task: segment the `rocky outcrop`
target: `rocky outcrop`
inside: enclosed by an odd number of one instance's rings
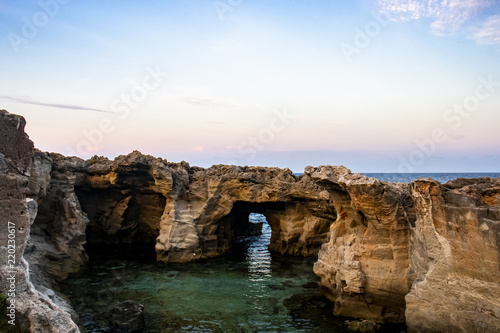
[[[186,162],[174,163],[137,152],[111,160],[99,156],[89,160],[36,151],[24,132],[24,118],[0,110],[0,228],[0,257],[14,260],[0,263],[2,282],[14,276],[16,292],[16,319],[19,326],[33,332],[79,332],[70,316],[77,317],[63,297],[56,292],[57,283],[86,263],[88,253],[109,253],[113,248],[150,255],[163,262],[185,262],[218,256],[232,250],[237,237],[253,233],[254,225],[249,222],[249,213],[263,213],[272,230],[270,248],[277,253],[306,256],[318,255],[313,271],[321,277],[320,291],[333,302],[335,315],[368,319],[366,323],[406,321],[411,332],[496,332],[500,326],[500,179],[457,180],[443,185],[431,180],[419,180],[409,184],[388,183],[356,174],[343,167],[307,167],[304,175],[298,177],[288,169],[218,165],[206,169],[190,166]],[[142,308],[138,306],[131,317],[118,320],[128,327],[141,327]],[[2,283],[0,291],[5,296],[10,286]],[[15,247],[9,247],[9,237],[15,237]]]
[[[160,260],[185,261],[200,257],[210,257],[219,255],[229,250],[236,236],[244,234],[249,225],[248,217],[251,212],[264,214],[272,230],[270,249],[282,254],[310,256],[317,254],[321,244],[327,240],[329,227],[335,217],[336,213],[327,196],[321,188],[308,179],[295,177],[290,170],[271,168],[224,166],[220,165],[204,170],[194,170],[190,176],[188,186],[181,187],[174,200],[170,200],[162,218],[160,235],[157,240],[156,247]]]
[[[220,165],[205,169],[190,166],[186,163],[173,163],[134,152],[126,156],[121,156],[112,161],[105,158],[93,158],[82,182],[75,185],[79,200],[90,221],[87,234],[89,245],[109,244],[120,245],[154,244],[158,261],[184,262],[217,256],[230,251],[237,236],[244,235],[249,226],[248,215],[253,212],[265,214],[272,229],[271,249],[282,254],[301,255],[316,255],[322,243],[327,240],[330,223],[335,219],[336,213],[326,192],[308,178],[298,178],[289,170],[275,168],[241,167]]]
[[[51,288],[51,280],[59,281],[65,279],[69,273],[77,272],[88,259],[83,246],[86,241],[86,228],[89,222],[88,218],[82,210],[78,199],[75,193],[75,184],[82,178],[88,164],[77,157],[64,157],[58,154],[47,154],[36,150],[30,172],[30,188],[35,188],[30,196],[37,199],[39,208],[37,217],[32,227],[30,240],[29,240],[25,255],[29,262],[32,262],[32,281],[41,285]]]
[[[24,132],[25,121],[22,117],[10,114],[4,110],[0,110],[0,226],[1,230],[0,235],[0,277],[2,282],[0,286],[0,293],[9,297],[6,303],[8,316],[2,315],[2,319],[7,318],[11,321],[8,325],[14,324],[21,329],[33,332],[80,332],[69,314],[58,306],[44,293],[36,289],[30,280],[29,265],[23,256],[30,233],[31,225],[35,218],[37,211],[36,201],[27,197],[32,188],[29,184],[29,171],[33,155],[33,144]]]
[[[408,280],[409,266],[408,248],[409,240],[409,225],[414,218],[407,185],[383,183],[373,178],[354,174],[344,167],[335,167],[326,166],[317,168],[309,167],[305,170],[306,175],[325,188],[337,212],[337,219],[331,226],[331,236],[329,242],[322,247],[313,271],[321,277],[320,287],[324,295],[335,303],[334,311],[335,315],[373,319],[380,322],[384,321],[403,322],[405,310],[405,296],[409,290]]]
[[[355,174],[342,167],[307,167],[306,172],[313,180],[326,188],[337,213],[337,220],[332,224],[330,241],[323,246],[314,267],[315,273],[321,277],[320,287],[324,294],[335,303],[334,314],[366,318],[377,321],[406,321],[409,332],[497,332],[500,327],[500,179],[459,179],[443,185],[433,180],[417,180],[408,185],[387,183]]]
[[[416,205],[417,219],[415,225],[411,229],[410,254],[410,264],[416,278],[410,291],[406,297],[406,318],[409,328],[414,332],[499,332],[500,326],[500,179],[481,178],[472,180],[459,179],[443,185],[433,180],[419,180],[411,183],[411,192]]]

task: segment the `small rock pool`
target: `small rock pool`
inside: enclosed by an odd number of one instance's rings
[[[119,302],[131,300],[144,304],[145,332],[347,332],[344,318],[332,317],[332,304],[320,296],[317,286],[319,279],[311,270],[315,259],[275,256],[268,251],[271,230],[262,214],[250,214],[250,222],[264,222],[261,235],[248,237],[240,239],[233,253],[220,258],[185,264],[160,264],[101,257],[92,259],[87,268],[60,284],[61,291],[69,297],[87,332],[111,332],[108,313]]]

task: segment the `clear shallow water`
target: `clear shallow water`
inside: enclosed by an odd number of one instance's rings
[[[76,276],[72,277],[61,284],[61,291],[69,296],[75,309],[80,316],[87,332],[109,332],[106,314],[117,301],[133,300],[145,305],[146,332],[347,332],[344,322],[345,318],[332,317],[333,306],[320,296],[317,287],[318,277],[311,271],[314,259],[273,256],[268,249],[271,232],[269,225],[264,222],[262,235],[241,239],[232,255],[200,262],[184,264],[162,264],[134,262],[107,258],[93,259],[88,269]],[[250,221],[266,221],[262,214],[251,214]]]

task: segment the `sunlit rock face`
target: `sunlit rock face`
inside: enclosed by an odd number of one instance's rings
[[[328,239],[330,223],[336,219],[336,212],[325,191],[306,177],[295,177],[291,171],[277,168],[242,167],[219,165],[207,169],[191,167],[186,163],[172,163],[136,152],[122,156],[112,161],[102,157],[92,159],[82,182],[76,184],[76,191],[83,210],[91,220],[87,232],[88,245],[154,245],[158,261],[175,262],[185,262],[218,256],[230,250],[236,238],[249,228],[248,215],[253,212],[264,214],[272,229],[271,249],[282,254],[308,256],[317,254],[321,245]]]
[[[480,178],[482,179],[459,179],[443,185],[435,181],[427,180],[414,181],[411,185],[411,192],[416,206],[417,218],[415,225],[411,230],[410,251],[410,261],[412,270],[416,278],[410,291],[406,298],[406,319],[411,332],[499,332],[500,326],[500,179]]]
[[[321,277],[320,287],[324,295],[335,303],[334,311],[336,315],[367,318],[379,321],[387,321],[400,322],[404,321],[405,305],[405,296],[409,290],[409,259],[408,252],[410,224],[415,219],[407,184],[383,183],[375,179],[351,173],[348,169],[341,167],[322,166],[317,168],[309,167],[305,170],[307,176],[325,188],[337,212],[337,220],[332,224],[330,240],[320,250],[318,260],[314,266],[314,272]]]
[[[252,212],[264,214],[272,229],[270,249],[283,254],[308,256],[316,254],[321,244],[327,239],[329,226],[335,215],[335,211],[328,201],[328,197],[322,197],[320,188],[311,182],[294,176],[290,170],[270,168],[224,166],[220,165],[204,170],[196,170],[190,177],[189,186],[185,186],[185,191],[179,193],[179,199],[163,214],[161,232],[156,247],[160,260],[186,261],[205,256],[215,256],[230,250],[235,237],[244,233],[248,225],[248,215]]]

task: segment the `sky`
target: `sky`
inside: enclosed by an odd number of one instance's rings
[[[371,0],[312,0],[304,1],[238,0],[88,1],[66,0],[3,0],[0,5],[0,108],[26,117],[26,130],[38,149],[87,158],[97,154],[112,158],[136,150],[175,162],[186,161],[193,165],[208,167],[214,164],[256,165],[286,167],[300,173],[307,165],[343,165],[355,172],[500,172],[500,1],[490,0]]]

